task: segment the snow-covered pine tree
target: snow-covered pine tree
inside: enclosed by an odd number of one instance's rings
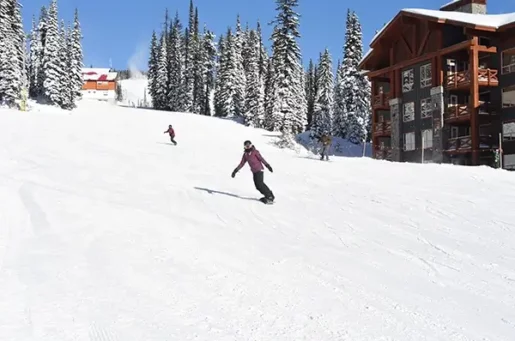
[[[293,120],[292,126],[292,130],[294,135],[302,133],[307,127],[307,101],[305,87],[304,88],[305,80],[305,75],[304,70],[300,64],[297,70],[297,78],[298,80],[295,85],[295,95],[297,99],[295,103],[294,112],[295,114]]]
[[[12,22],[11,24],[17,62],[17,72],[20,72],[19,87],[19,91],[28,91],[28,84],[26,56],[26,35],[24,31],[23,26],[21,11],[21,6],[18,0],[7,0],[10,5],[10,9],[12,16]]]
[[[204,78],[205,74],[205,67],[204,58],[205,58],[203,49],[202,38],[199,31],[199,27],[198,11],[196,7],[195,12],[194,27],[195,33],[194,37],[193,62],[193,74],[194,78],[193,97],[193,113],[200,114],[205,101],[205,82]]]
[[[246,89],[245,111],[243,116],[246,125],[261,128],[264,124],[264,90],[260,75],[260,69],[259,65],[260,59],[259,41],[255,31],[251,29],[247,42],[247,59],[245,62],[247,70]]]
[[[157,60],[155,79],[155,97],[153,97],[154,101],[154,108],[161,110],[165,110],[168,106],[168,78],[167,45],[167,38],[163,31],[163,33],[160,40],[158,57]]]
[[[278,12],[274,21],[275,25],[274,31],[272,35],[273,60],[275,72],[274,86],[272,99],[273,105],[273,129],[282,132],[283,136],[282,141],[285,146],[291,145],[294,140],[294,136],[302,127],[299,128],[299,118],[306,113],[298,113],[300,96],[305,85],[301,83],[303,70],[301,64],[301,53],[297,40],[300,36],[299,31],[299,15],[294,11],[298,4],[298,0],[276,0],[276,9]]]
[[[217,75],[217,84],[215,97],[217,113],[216,114],[221,117],[230,117],[235,115],[235,104],[234,102],[235,94],[236,62],[234,37],[230,28],[229,28],[223,43]]]
[[[170,74],[169,79],[170,83],[168,99],[169,97],[169,106],[172,111],[182,112],[186,109],[182,106],[181,97],[181,90],[183,74],[182,35],[182,25],[180,21],[178,12],[177,11],[171,31],[171,38],[170,40],[172,45],[169,50],[171,54],[170,67]]]
[[[244,37],[244,33],[241,28],[240,16],[238,14],[237,19],[236,30],[234,38],[234,70],[235,74],[234,85],[235,94],[234,95],[234,99],[235,115],[240,116],[244,115],[245,105],[245,92],[246,86],[245,71],[243,55]]]
[[[262,30],[260,22],[258,20],[257,25],[256,33],[258,38],[259,52],[259,61],[260,77],[263,84],[264,85],[267,75],[268,69],[268,65],[269,57],[265,46],[263,41]]]
[[[270,131],[274,131],[276,123],[274,117],[274,104],[273,99],[275,86],[274,85],[275,73],[274,64],[272,58],[269,58],[267,64],[267,72],[265,76],[264,93],[265,98],[264,107],[265,113],[264,128]]]
[[[212,115],[214,110],[212,107],[211,100],[213,92],[215,88],[215,80],[216,64],[217,50],[215,42],[215,37],[214,33],[210,31],[205,27],[202,41],[203,49],[202,47],[203,55],[204,85],[204,92],[200,114],[210,116]]]
[[[332,64],[331,57],[328,50],[326,49],[321,58],[319,63],[317,80],[318,84],[317,86],[318,90],[316,96],[314,107],[314,113],[311,128],[311,135],[314,139],[320,137],[324,132],[331,133],[333,105],[333,89],[334,91]]]
[[[38,38],[39,40],[37,56],[37,63],[39,66],[37,70],[37,77],[35,93],[34,97],[39,97],[44,96],[44,90],[45,70],[44,72],[45,48],[46,44],[48,27],[47,23],[48,19],[48,12],[45,6],[43,6],[40,11],[40,14],[38,22]]]
[[[0,102],[3,102],[9,106],[15,106],[16,102],[21,96],[21,91],[26,85],[26,80],[25,57],[23,29],[21,22],[21,15],[18,0],[2,0],[0,3]],[[20,37],[20,29],[22,35]]]
[[[314,105],[316,97],[316,75],[315,77],[316,68],[312,59],[310,59],[309,65],[306,74],[306,81],[305,81],[307,105],[307,117],[308,129],[310,128],[314,111]]]
[[[65,25],[64,20],[62,20],[59,32],[59,50],[58,54],[59,62],[59,69],[62,70],[59,78],[59,82],[58,86],[60,94],[60,98],[58,104],[61,108],[66,109],[72,109],[74,106],[74,99],[75,95],[72,86],[72,80],[70,76],[71,73],[70,50],[71,45],[70,40],[70,32],[67,32]]]
[[[76,100],[80,99],[82,96],[81,92],[83,81],[82,70],[84,66],[83,58],[82,39],[82,32],[80,24],[79,17],[78,9],[76,9],[74,15],[74,20],[73,27],[70,33],[69,39],[70,49],[70,85],[73,92],[72,95],[72,105],[75,105]]]
[[[157,75],[157,69],[159,50],[159,45],[157,40],[157,36],[155,31],[153,31],[150,45],[150,49],[148,65],[148,73],[147,75],[149,92],[153,101],[153,105],[155,108],[155,100],[157,97],[156,91],[157,87],[156,85]]]
[[[52,0],[49,9],[47,19],[47,29],[45,42],[43,66],[44,76],[43,91],[44,89],[44,96],[49,104],[59,105],[61,103],[60,82],[63,72],[60,63],[59,49],[61,48],[58,18],[57,0]]]
[[[222,72],[222,66],[225,62],[225,47],[226,43],[223,35],[220,35],[219,42],[218,40],[217,47],[218,55],[217,55],[215,84],[214,95],[214,115],[218,117],[223,116],[223,104],[219,96],[221,92],[221,88],[222,82],[220,81]]]
[[[345,92],[344,88],[344,84],[345,75],[344,77],[345,67],[339,60],[338,65],[336,71],[336,75],[334,91],[333,124],[333,135],[342,138],[346,138],[347,134],[348,122],[346,106]]]
[[[38,86],[38,75],[40,71],[41,66],[39,57],[41,46],[41,42],[39,38],[39,32],[37,24],[35,17],[33,17],[32,24],[32,28],[29,37],[28,77],[29,79],[29,96],[34,98],[39,95]]]
[[[363,143],[366,139],[368,134],[367,129],[370,118],[370,85],[367,79],[361,73],[359,69],[359,62],[363,55],[361,26],[356,14],[353,11],[349,16],[347,29],[344,59],[342,65],[342,76],[343,81],[342,92],[345,104],[344,106],[345,110],[344,115],[347,121],[346,128],[346,138],[351,142],[357,144]]]
[[[189,21],[188,27],[185,31],[184,44],[185,49],[184,56],[184,69],[181,90],[181,102],[185,112],[194,112],[194,71],[195,41],[195,8],[192,0],[190,0]]]

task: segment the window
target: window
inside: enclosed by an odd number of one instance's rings
[[[414,86],[414,74],[413,69],[411,69],[404,71],[402,74],[403,79],[402,82],[403,93],[405,93],[413,90]]]
[[[433,130],[431,129],[425,129],[427,130],[422,130],[422,145],[424,149],[432,148],[433,146]]]
[[[505,108],[514,107],[515,105],[515,86],[511,86],[506,88],[502,89],[502,107]]]
[[[506,141],[515,141],[515,122],[509,122],[503,124],[503,140]]]
[[[511,154],[507,155],[504,155],[504,160],[503,167],[506,169],[511,170],[515,170],[515,154]]]
[[[411,151],[415,150],[415,133],[413,132],[408,133],[404,134],[404,150],[407,151]]]
[[[97,81],[97,85],[102,86],[103,86],[110,84],[106,81]]]
[[[515,49],[511,49],[509,50],[503,51],[501,57],[502,61],[502,74],[512,73],[515,72]]]
[[[420,87],[423,88],[428,87],[432,85],[432,67],[431,63],[423,65],[422,65],[420,69]]]
[[[432,102],[430,96],[429,98],[425,98],[421,100],[421,116],[423,119],[432,117]]]
[[[409,102],[404,104],[404,111],[403,118],[403,122],[407,122],[415,120],[415,107],[414,102]]]

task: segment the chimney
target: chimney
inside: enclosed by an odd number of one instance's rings
[[[467,13],[474,14],[487,14],[487,0],[454,0],[444,5],[439,9],[442,11],[450,11]]]

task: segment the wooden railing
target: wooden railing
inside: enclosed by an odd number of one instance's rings
[[[445,113],[444,118],[445,120],[449,120],[456,119],[470,115],[470,111],[469,110],[468,105],[453,105],[448,107]]]
[[[380,93],[376,95],[374,95],[373,100],[373,107],[376,108],[382,108],[389,107],[389,105],[390,95],[387,93]]]
[[[457,88],[465,86],[470,84],[471,79],[469,70],[461,71],[450,74],[447,75],[447,88]],[[480,85],[485,86],[498,86],[498,70],[494,69],[478,69],[478,81]]]
[[[498,70],[492,69],[479,69],[478,72],[478,80],[480,84],[488,86],[497,86],[499,81],[498,80]]]
[[[391,133],[391,121],[382,121],[377,123],[376,122],[375,128],[373,133],[375,136],[386,135],[390,135]]]
[[[463,136],[455,138],[450,138],[448,141],[448,146],[447,150],[452,151],[463,150],[467,150],[472,149],[472,145],[471,136]]]

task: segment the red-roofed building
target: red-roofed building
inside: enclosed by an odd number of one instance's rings
[[[117,76],[117,72],[110,72],[110,68],[83,68],[83,79],[84,81],[82,89],[83,98],[103,100],[113,100],[116,98]]]

